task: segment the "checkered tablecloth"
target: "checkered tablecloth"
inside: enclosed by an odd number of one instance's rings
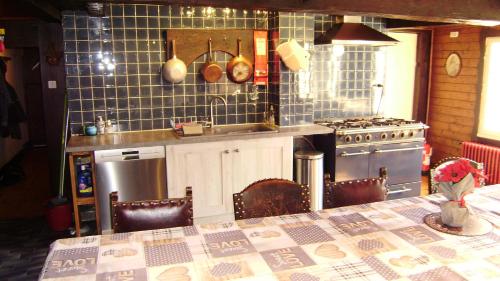
[[[41,280],[230,280],[291,280],[295,281],[332,280],[500,280],[500,184],[479,189],[467,198],[476,213],[494,224],[494,230],[487,235],[472,237],[455,236],[435,231],[422,222],[424,215],[439,211],[439,202],[445,199],[439,195],[403,199],[320,211],[306,214],[259,218],[215,224],[108,235],[104,235],[58,240],[53,244],[40,277]]]

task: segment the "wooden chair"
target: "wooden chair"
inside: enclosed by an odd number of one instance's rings
[[[376,178],[371,178],[338,182],[330,182],[329,180],[325,180],[323,199],[323,208],[325,209],[353,205],[364,204],[386,200],[388,191],[386,186],[387,178],[387,171],[385,168],[381,168],[380,173],[380,177]]]
[[[186,198],[177,198],[158,200],[151,200],[124,202],[118,202],[118,193],[114,192],[110,193],[112,221],[113,231],[117,233],[146,230],[184,226],[193,225],[192,195],[192,187],[186,187]]]
[[[233,194],[234,211],[236,220],[243,219],[291,214],[310,212],[310,191],[308,185],[301,185],[289,180],[281,179],[265,179],[251,184],[239,193]]]
[[[469,161],[472,167],[473,167],[484,172],[484,164],[467,158],[461,157],[452,156],[454,157],[447,157],[442,159],[433,165],[433,166],[430,170],[430,172],[428,180],[428,186],[429,194],[436,193],[438,192],[437,188],[437,184],[434,180],[435,174],[436,176],[436,171],[446,165],[459,159],[465,159]],[[484,179],[480,179],[479,184],[480,182],[480,186],[484,186],[485,185],[485,181]]]

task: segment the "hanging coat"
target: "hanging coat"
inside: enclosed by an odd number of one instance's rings
[[[4,63],[0,58],[0,134],[2,137],[6,137],[9,135],[8,130],[8,112],[9,104],[11,103],[10,99],[10,95],[6,84],[4,69]]]
[[[7,67],[4,61],[0,59],[0,133],[2,137],[6,137],[11,136],[12,138],[21,139],[21,132],[20,123],[26,121],[26,116],[22,107],[18,99],[17,94],[15,90],[6,80],[5,75]]]

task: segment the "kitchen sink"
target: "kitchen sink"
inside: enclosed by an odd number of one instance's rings
[[[246,134],[260,133],[271,132],[277,132],[277,129],[263,124],[246,124],[242,125],[229,125],[211,128],[207,128],[205,134],[208,133],[216,135],[223,135]]]
[[[225,125],[217,126],[210,128],[204,128],[201,137],[206,136],[236,135],[260,134],[267,133],[274,133],[278,131],[277,128],[265,125],[266,124],[242,124],[240,125]],[[186,136],[178,135],[181,137],[189,137],[191,136]]]

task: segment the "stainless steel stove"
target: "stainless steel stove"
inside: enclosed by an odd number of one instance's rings
[[[342,120],[330,119],[315,121],[318,124],[330,127],[336,131],[331,135],[315,136],[315,144],[317,148],[325,153],[325,170],[334,181],[354,180],[379,176],[380,168],[385,167],[388,171],[389,199],[417,196],[420,194],[421,176],[421,163],[424,140],[424,130],[429,127],[422,123],[410,120],[377,117],[368,119],[364,118],[346,119]]]

